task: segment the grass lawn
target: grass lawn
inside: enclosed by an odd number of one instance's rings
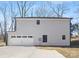
[[[69,47],[38,47],[41,49],[47,49],[52,50],[56,50],[63,55],[68,58],[79,58],[79,39],[77,37],[76,39],[72,39],[71,42],[71,46]]]

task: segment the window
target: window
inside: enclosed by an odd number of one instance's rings
[[[43,35],[43,42],[47,42],[47,35]]]
[[[11,38],[16,38],[16,36],[11,36]]]
[[[40,23],[40,20],[37,20],[37,25],[41,24]]]
[[[22,38],[27,38],[27,36],[22,36]]]
[[[32,36],[28,36],[28,38],[32,38]]]
[[[17,38],[21,38],[21,36],[17,36]]]
[[[63,36],[62,34],[62,40],[65,40],[66,39],[64,34]]]

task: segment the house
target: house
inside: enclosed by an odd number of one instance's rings
[[[35,45],[39,45],[54,46],[70,46],[70,20],[73,18],[61,17],[27,17],[23,18],[19,17],[16,17],[16,30],[13,32],[8,32],[8,36],[7,45],[18,45],[23,46],[32,45],[30,46]]]

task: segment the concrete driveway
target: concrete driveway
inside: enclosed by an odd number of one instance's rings
[[[31,47],[17,46],[3,46],[5,47],[0,47],[0,58],[66,58],[64,56],[59,53],[55,50],[51,50],[53,51],[49,50],[40,49],[35,47]]]

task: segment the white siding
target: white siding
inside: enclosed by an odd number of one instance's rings
[[[11,35],[20,35],[20,36],[24,35],[33,36],[33,44],[36,45],[48,45],[63,46],[69,46],[70,44],[70,20],[68,19],[46,19],[42,18],[44,19],[38,18],[33,19],[35,18],[17,18],[16,21],[17,19],[16,23],[17,21],[16,26],[16,32],[12,33],[14,32],[11,32],[9,33],[8,44],[11,45],[11,43],[9,43],[9,41],[11,38],[10,39]],[[47,43],[42,42],[43,38],[42,40],[42,35],[48,35]],[[62,40],[62,35],[66,35],[66,39],[64,40]],[[37,25],[36,20],[40,20],[40,25]],[[41,41],[38,40],[41,39]],[[18,44],[18,41],[17,42]]]

